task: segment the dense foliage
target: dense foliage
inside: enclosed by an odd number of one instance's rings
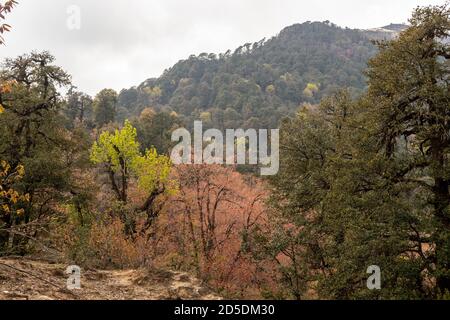
[[[432,299],[449,298],[450,292],[450,183],[449,5],[417,8],[410,21],[411,26],[392,41],[378,43],[378,50],[362,32],[339,28],[329,23],[306,23],[289,27],[270,40],[247,45],[221,55],[203,54],[181,61],[157,79],[149,79],[138,87],[120,92],[105,88],[93,98],[76,90],[66,72],[54,64],[54,57],[47,52],[35,52],[4,61],[0,73],[0,255],[50,254],[53,259],[85,267],[116,268],[162,267],[192,272],[227,298]],[[202,119],[205,129],[212,126],[218,129],[243,127],[264,128],[278,127],[281,118],[281,172],[267,181],[222,165],[173,165],[167,155],[172,147],[171,134],[178,127],[193,125],[193,120]],[[382,269],[382,290],[369,290],[366,284],[368,268],[373,264]],[[9,1],[0,10],[8,14],[15,2]]]
[[[175,111],[184,118],[186,124],[192,125],[194,119],[202,119],[208,125],[217,128],[277,128],[280,119],[295,111],[303,103],[315,103],[339,86],[345,86],[355,93],[361,93],[366,86],[363,71],[369,58],[375,54],[376,49],[362,32],[356,30],[342,29],[329,23],[309,22],[285,28],[278,36],[271,39],[243,45],[233,52],[229,51],[220,55],[204,53],[179,62],[157,79],[149,79],[136,88],[122,91],[119,95],[119,109],[125,114],[138,115],[145,107],[150,106],[158,109]]]
[[[367,73],[369,80],[368,92],[356,102],[344,91],[324,100],[318,108],[304,108],[292,119],[286,121],[282,127],[282,168],[280,174],[272,180],[274,214],[268,227],[255,233],[255,246],[260,245],[256,253],[275,259],[282,255],[287,257],[280,268],[290,296],[302,298],[311,286],[320,297],[337,299],[354,298],[395,298],[408,299],[448,297],[450,290],[450,195],[449,191],[450,121],[449,69],[450,48],[447,41],[450,31],[449,6],[416,9],[411,21],[411,27],[396,40],[380,45],[380,53],[370,61]],[[383,277],[382,290],[369,291],[366,286],[367,268],[372,265],[380,266]]]

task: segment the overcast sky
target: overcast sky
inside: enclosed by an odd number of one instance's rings
[[[0,48],[0,58],[16,56],[34,50],[49,50],[57,59],[57,63],[72,75],[74,84],[87,93],[93,94],[106,87],[118,90],[139,84],[147,78],[156,77],[179,60],[187,58],[191,54],[206,52],[220,53],[248,42],[253,42],[276,35],[284,27],[297,23],[329,20],[339,25],[354,28],[367,28],[378,27],[391,23],[406,22],[415,6],[419,5],[442,4],[443,0],[240,0],[19,0],[20,4],[6,21],[13,26],[12,32],[6,35],[7,45]],[[81,29],[71,31],[67,25],[68,19],[74,16],[67,13],[71,5],[77,5],[81,11]],[[77,21],[71,18],[69,22]]]

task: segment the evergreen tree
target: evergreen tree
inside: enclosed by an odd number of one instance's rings
[[[280,265],[281,274],[292,296],[298,298],[305,296],[307,289],[313,289],[320,297],[337,299],[360,298],[440,298],[449,293],[450,258],[450,170],[449,166],[450,128],[450,96],[448,90],[450,48],[448,42],[450,22],[448,5],[418,8],[410,21],[411,27],[393,41],[380,43],[380,53],[370,61],[368,71],[369,91],[357,101],[352,101],[348,93],[339,93],[323,101],[319,108],[310,107],[302,109],[295,118],[284,122],[282,129],[281,162],[280,174],[272,179],[274,216],[268,229],[254,233],[256,256],[277,259],[282,255],[286,257]],[[367,268],[373,264],[382,269],[382,290],[369,290],[366,285]]]
[[[116,114],[116,109],[118,97],[117,93],[111,89],[104,89],[96,95],[94,102],[94,111],[95,123],[100,127],[109,123],[114,122]]]

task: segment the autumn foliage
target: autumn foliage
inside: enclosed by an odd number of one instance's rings
[[[195,270],[205,281],[224,294],[244,295],[248,297],[256,293],[263,274],[253,262],[246,248],[248,233],[258,224],[263,222],[266,217],[264,204],[266,193],[264,186],[257,178],[244,176],[236,172],[231,168],[227,168],[216,165],[177,166],[174,170],[174,175],[179,183],[179,189],[176,195],[169,200],[162,223],[168,226],[163,241],[168,249],[167,255],[171,260],[174,266]]]
[[[17,5],[17,1],[13,0],[9,0],[4,3],[5,4],[0,3],[0,22],[5,19],[5,15],[11,12],[13,8]],[[3,44],[4,42],[2,35],[6,32],[10,31],[11,27],[9,24],[4,23],[0,23],[0,44]]]

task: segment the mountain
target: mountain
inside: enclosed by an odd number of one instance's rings
[[[389,25],[382,28],[384,29],[397,32],[398,33],[408,28],[409,26],[406,24],[392,24],[392,23]]]
[[[380,28],[376,28],[364,30],[360,30],[370,39],[375,40],[391,40],[396,38],[399,34],[399,33],[408,28],[408,25],[404,24],[391,24]]]
[[[192,123],[194,119],[201,119],[208,125],[218,128],[250,127],[255,128],[278,127],[279,120],[297,110],[299,106],[305,103],[317,103],[325,95],[329,94],[338,87],[345,87],[355,94],[361,93],[365,88],[366,84],[363,72],[369,59],[376,53],[376,49],[364,31],[342,28],[328,22],[308,22],[287,27],[276,36],[270,39],[242,45],[233,52],[229,51],[218,55],[205,53],[190,56],[188,59],[180,61],[158,78],[148,79],[138,86],[121,91],[119,98],[119,117],[123,118],[139,114],[145,107],[151,107],[156,111],[162,110],[176,113],[187,123]]]

